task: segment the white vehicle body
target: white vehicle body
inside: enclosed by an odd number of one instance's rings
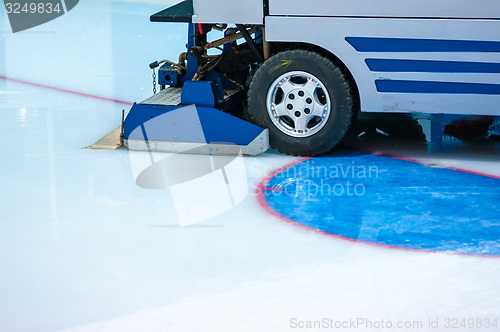
[[[359,91],[361,110],[369,112],[413,112],[434,113],[500,115],[500,1],[494,0],[350,0],[269,0],[266,7],[261,0],[230,1],[226,0],[195,0],[193,23],[224,23],[265,24],[267,42],[284,42],[309,44],[323,49],[340,60],[352,74]]]

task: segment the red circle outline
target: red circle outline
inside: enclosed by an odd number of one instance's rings
[[[308,231],[328,236],[334,238],[351,242],[383,248],[424,253],[438,253],[452,255],[475,257],[496,258],[500,258],[500,255],[495,255],[473,254],[431,250],[421,249],[407,248],[365,241],[351,238],[331,233],[326,232],[306,226],[290,219],[282,215],[272,208],[267,202],[265,198],[264,192],[269,181],[282,171],[308,160],[313,158],[311,157],[304,157],[287,164],[278,168],[263,178],[256,187],[255,193],[258,204],[269,214],[287,223]],[[366,152],[385,157],[393,158],[416,163],[426,166],[416,160],[375,152]],[[500,179],[499,177],[456,168],[450,168],[446,167],[447,169],[484,176]]]

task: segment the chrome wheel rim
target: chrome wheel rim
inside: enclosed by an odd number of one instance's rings
[[[275,126],[281,131],[289,136],[298,137],[308,137],[313,135],[320,131],[326,124],[331,113],[331,101],[327,90],[323,83],[315,76],[309,73],[302,71],[292,71],[282,75],[275,80],[268,91],[266,102],[268,114]]]

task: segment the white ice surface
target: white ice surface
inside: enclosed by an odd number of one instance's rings
[[[422,320],[425,328],[429,319],[440,319],[441,328],[445,318],[494,318],[500,316],[499,259],[481,258],[391,250],[344,241],[309,232],[278,220],[259,207],[254,196],[250,195],[234,209],[203,223],[180,228],[169,192],[142,189],[136,186],[127,150],[105,151],[80,150],[118,126],[123,105],[12,82],[0,80],[0,136],[2,144],[0,161],[0,331],[120,331],[289,331],[291,317],[302,321],[328,318],[339,320],[362,318],[378,321]],[[0,11],[0,75],[129,102],[149,97],[151,88],[148,63],[163,58],[176,59],[186,40],[185,25],[149,23],[149,15],[169,5],[98,1],[81,1],[69,14],[24,33],[11,34],[4,10]],[[250,193],[265,174],[296,159],[271,152],[255,158],[246,158]],[[496,172],[498,163],[491,162],[480,171]]]

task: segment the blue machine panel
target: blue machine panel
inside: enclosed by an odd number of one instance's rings
[[[217,78],[211,81],[186,81],[183,86],[181,97],[181,104],[186,105],[195,105],[213,107],[220,103],[224,100],[224,91],[222,85],[221,80]]]
[[[199,119],[203,132],[206,143],[229,143],[239,145],[247,145],[253,141],[264,129],[245,121],[216,109],[209,107],[196,107],[197,113],[197,118],[192,116],[186,120],[182,113],[192,107],[164,106],[154,105],[136,104],[132,108],[124,123],[124,138],[143,140],[142,134],[134,137],[133,133],[136,128],[143,125],[148,127],[147,134],[147,139],[154,141],[166,141],[170,142],[174,141],[172,133],[176,131],[181,121]],[[179,142],[194,142],[199,143],[199,131],[183,132],[182,140],[179,136]],[[159,116],[178,109],[180,111],[173,117],[160,117]],[[153,119],[159,117],[157,120]]]
[[[173,69],[169,66],[167,65],[163,65],[158,71],[158,83],[162,85],[176,86],[178,82],[178,75],[177,71]]]

